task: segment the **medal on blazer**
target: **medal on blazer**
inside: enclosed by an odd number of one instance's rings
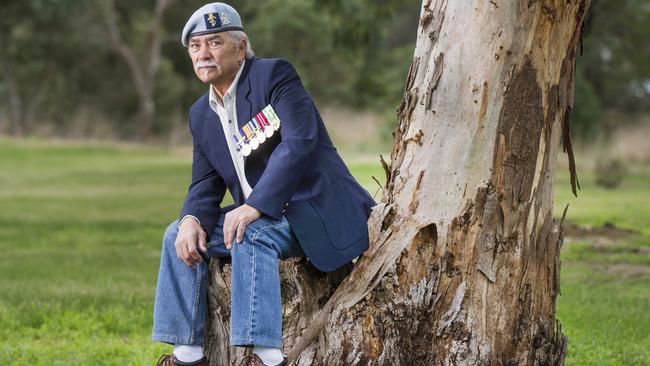
[[[235,142],[236,150],[241,152],[245,156],[250,155],[252,151],[256,149],[269,138],[280,128],[280,120],[270,103],[262,111],[258,113],[232,136]]]

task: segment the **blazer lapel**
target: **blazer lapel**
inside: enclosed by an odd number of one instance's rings
[[[246,60],[244,67],[238,83],[236,101],[237,123],[238,128],[241,129],[252,117],[252,104],[249,98],[251,89],[250,86],[250,81],[248,74],[251,66],[255,59],[254,57]],[[244,156],[244,164],[246,161],[248,156]]]
[[[240,129],[252,118],[252,104],[249,99],[249,95],[251,90],[250,85],[250,81],[248,74],[252,63],[254,62],[255,58],[251,58],[246,60],[243,70],[238,83],[236,100],[237,120],[238,118],[237,124]]]
[[[202,135],[205,142],[202,146],[206,150],[206,153],[210,160],[216,163],[224,176],[225,181],[230,188],[238,181],[235,169],[231,158],[226,139],[221,122],[218,116],[209,105],[206,105],[205,112]]]

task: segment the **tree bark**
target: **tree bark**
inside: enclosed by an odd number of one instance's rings
[[[390,165],[385,164],[387,179],[381,204],[375,208],[369,222],[371,246],[339,286],[326,275],[317,273],[302,261],[282,263],[285,350],[296,365],[563,365],[568,341],[555,317],[555,299],[559,293],[560,253],[563,238],[561,224],[552,217],[554,179],[557,155],[561,142],[569,155],[572,187],[578,187],[568,127],[572,104],[576,53],[589,0],[563,1],[461,1],[425,0],[422,8],[416,47],[398,116]],[[233,365],[243,351],[228,347],[229,269],[213,264],[210,303],[209,351],[213,365]]]

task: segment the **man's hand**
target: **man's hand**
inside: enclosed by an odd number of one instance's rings
[[[241,243],[246,226],[261,216],[261,212],[255,208],[244,203],[243,205],[227,213],[226,213],[223,227],[225,244],[228,249],[232,248],[232,242],[235,235],[237,243]]]
[[[206,233],[198,222],[190,216],[181,222],[175,244],[177,257],[181,259],[189,267],[202,262],[202,257],[198,251],[199,249],[203,252],[207,251],[206,244]]]

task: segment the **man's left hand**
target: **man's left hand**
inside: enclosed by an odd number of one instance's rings
[[[232,249],[232,244],[233,238],[236,238],[237,243],[241,243],[246,228],[248,224],[261,217],[261,212],[255,208],[246,204],[244,204],[239,207],[225,214],[225,216],[223,228],[225,244],[228,249]]]

